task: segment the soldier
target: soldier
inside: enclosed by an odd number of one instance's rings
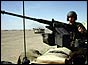
[[[67,15],[67,20],[69,23],[70,27],[66,29],[68,30],[68,31],[71,35],[71,40],[74,41],[77,39],[83,40],[87,39],[86,36],[87,32],[86,28],[81,24],[82,23],[76,22],[77,18],[77,16],[76,12],[72,11],[70,11]]]
[[[79,48],[85,48],[86,46],[85,47],[85,42],[83,41],[87,40],[87,31],[83,25],[81,23],[77,22],[76,23],[77,17],[77,16],[76,12],[72,11],[70,11],[67,15],[67,20],[69,23],[70,27],[69,28],[67,27],[68,32],[71,34],[71,48],[70,48],[73,52],[71,55],[73,59],[73,63],[76,64],[84,64],[85,62],[85,57],[84,57],[86,53],[86,51],[85,53],[83,49],[76,49]],[[76,45],[75,41],[79,41],[78,42]],[[78,47],[76,48],[73,47]]]

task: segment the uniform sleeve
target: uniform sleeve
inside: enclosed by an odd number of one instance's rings
[[[84,28],[83,24],[79,23],[78,22],[77,27],[81,27],[83,29],[83,33],[86,33],[87,31],[85,27]]]
[[[84,28],[83,24],[80,23],[76,26],[80,27],[79,26],[83,29],[83,33],[80,33],[84,39],[87,39],[87,31],[85,27]]]

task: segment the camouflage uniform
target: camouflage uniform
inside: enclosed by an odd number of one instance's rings
[[[87,41],[87,31],[83,25],[81,23],[73,21],[75,22],[71,25],[68,25],[66,29],[67,29],[67,30],[70,34],[71,44],[70,48],[73,52],[71,54],[72,59],[74,64],[85,64],[87,53],[87,44],[85,44],[85,41]],[[68,18],[69,16],[73,16],[75,19],[76,21],[77,19],[77,14],[73,11],[72,11],[68,13],[67,17],[67,21],[69,21]],[[79,26],[82,30],[82,32],[79,32],[78,30]],[[77,44],[76,42],[77,40]]]

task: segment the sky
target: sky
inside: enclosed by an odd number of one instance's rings
[[[27,16],[35,18],[48,20],[52,21],[52,18],[55,20],[66,23],[68,23],[67,20],[67,13],[70,11],[75,11],[77,14],[77,22],[82,22],[80,23],[85,22],[87,22],[87,1],[24,1],[24,5],[25,9],[24,8],[25,14],[25,16]],[[1,30],[23,30],[23,19],[18,17],[5,14],[1,14]],[[8,11],[6,12],[11,12],[17,14],[23,15],[23,2],[21,1],[1,1],[1,10]],[[41,23],[38,23],[38,22],[26,19],[25,20],[25,27],[26,29],[39,28],[45,28],[46,25]]]

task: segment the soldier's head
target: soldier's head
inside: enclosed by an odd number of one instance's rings
[[[76,19],[77,21],[77,16],[76,12],[72,11],[70,11],[69,13],[68,11],[67,17],[67,21],[69,21],[69,23],[74,23],[75,21]]]

